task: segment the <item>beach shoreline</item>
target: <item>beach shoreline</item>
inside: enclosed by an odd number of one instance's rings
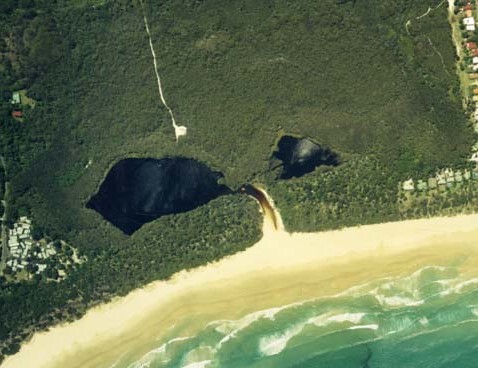
[[[218,315],[228,316],[247,312],[247,299],[255,300],[257,307],[264,308],[296,299],[299,295],[306,298],[323,284],[323,293],[338,292],[352,282],[357,282],[357,277],[344,273],[357,267],[357,275],[361,271],[381,275],[392,271],[386,269],[384,260],[404,256],[403,267],[410,263],[419,263],[419,253],[423,252],[425,258],[434,256],[433,248],[436,244],[437,256],[445,256],[446,251],[452,244],[464,244],[471,246],[478,243],[478,214],[402,221],[346,228],[332,231],[313,233],[288,233],[282,230],[276,230],[272,222],[265,217],[263,238],[256,244],[244,251],[207,265],[188,271],[181,271],[167,281],[156,281],[108,303],[92,308],[79,320],[53,327],[48,331],[35,334],[30,341],[23,344],[19,352],[5,360],[1,367],[60,367],[74,358],[75,364],[68,367],[87,367],[112,366],[106,362],[119,354],[130,341],[151,338],[143,335],[140,327],[154,315],[154,326],[165,333],[176,319],[195,313],[194,303],[207,307]],[[309,285],[303,280],[312,280],[319,271],[323,273],[343,272],[342,276],[327,284],[326,275],[322,275]],[[234,295],[243,300],[234,302]],[[368,263],[371,270],[364,269]],[[417,261],[412,261],[416,255]]]

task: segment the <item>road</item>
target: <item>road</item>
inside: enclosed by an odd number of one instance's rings
[[[1,234],[2,248],[0,262],[0,270],[3,270],[4,266],[5,266],[8,255],[8,239],[7,232],[8,234],[7,228],[5,224],[6,221],[7,205],[6,199],[8,195],[8,184],[5,180],[4,198],[1,202],[4,209],[3,215],[1,219]],[[5,178],[7,178],[6,166],[4,158],[1,154],[0,157],[0,164],[3,168],[5,173]]]

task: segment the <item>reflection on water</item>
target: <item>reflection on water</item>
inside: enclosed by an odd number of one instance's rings
[[[317,167],[322,165],[331,166],[336,166],[340,163],[338,155],[329,149],[321,147],[307,138],[297,138],[290,136],[283,136],[278,143],[277,151],[275,151],[273,157],[281,161],[283,168],[280,178],[287,179],[294,177],[299,177],[311,172]]]
[[[180,157],[170,157],[162,159],[142,158],[131,158],[122,160],[115,164],[106,177],[99,190],[87,203],[87,207],[96,210],[107,220],[127,234],[131,234],[144,224],[164,215],[185,212],[204,204],[217,197],[231,192],[226,186],[218,184],[218,180],[222,177],[221,173],[212,171],[204,164],[192,159]]]

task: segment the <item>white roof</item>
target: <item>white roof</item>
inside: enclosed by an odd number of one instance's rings
[[[463,19],[463,23],[466,25],[474,25],[475,23],[475,21],[473,17],[467,17]]]
[[[406,190],[414,190],[414,184],[413,179],[409,179],[403,182],[403,189]]]
[[[474,152],[476,153],[473,153],[470,159],[470,161],[478,162],[478,152]]]
[[[478,56],[476,56],[472,58],[473,65],[474,64],[478,64]]]
[[[475,26],[474,24],[472,25],[466,25],[466,30],[469,31],[475,31]]]

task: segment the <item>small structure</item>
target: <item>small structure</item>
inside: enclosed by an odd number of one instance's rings
[[[463,174],[463,178],[466,180],[470,180],[471,176],[471,174],[470,170],[466,169],[465,170]]]
[[[11,102],[12,105],[20,105],[21,103],[21,99],[20,92],[16,91],[18,92],[13,92]]]
[[[13,110],[15,111],[12,111],[12,117],[17,118],[22,118],[23,116],[23,115],[22,111],[17,110]]]
[[[444,174],[440,172],[436,174],[436,177],[437,185],[445,185],[446,183],[446,178]]]
[[[455,181],[458,182],[462,182],[463,180],[463,176],[460,170],[457,170],[455,173]]]
[[[444,172],[445,178],[447,183],[453,183],[455,180],[455,175],[453,170],[449,168],[448,168],[444,170]]]
[[[470,73],[469,76],[469,78],[473,80],[478,79],[478,73]]]
[[[402,186],[403,190],[408,191],[413,191],[415,188],[413,179],[409,179],[405,181],[404,181]]]
[[[428,186],[426,182],[420,179],[419,181],[418,179],[417,185],[417,189],[420,191],[426,191],[428,188]]]
[[[473,153],[470,159],[470,161],[475,162],[477,162],[478,164],[478,152],[474,152],[476,153]]]
[[[477,44],[474,42],[467,42],[466,45],[467,49],[472,50],[477,49]]]
[[[463,24],[464,24],[467,31],[474,31],[475,29],[475,21],[473,17],[468,16],[463,19]]]
[[[435,178],[428,178],[428,188],[432,189],[436,189],[437,187],[437,179]]]

